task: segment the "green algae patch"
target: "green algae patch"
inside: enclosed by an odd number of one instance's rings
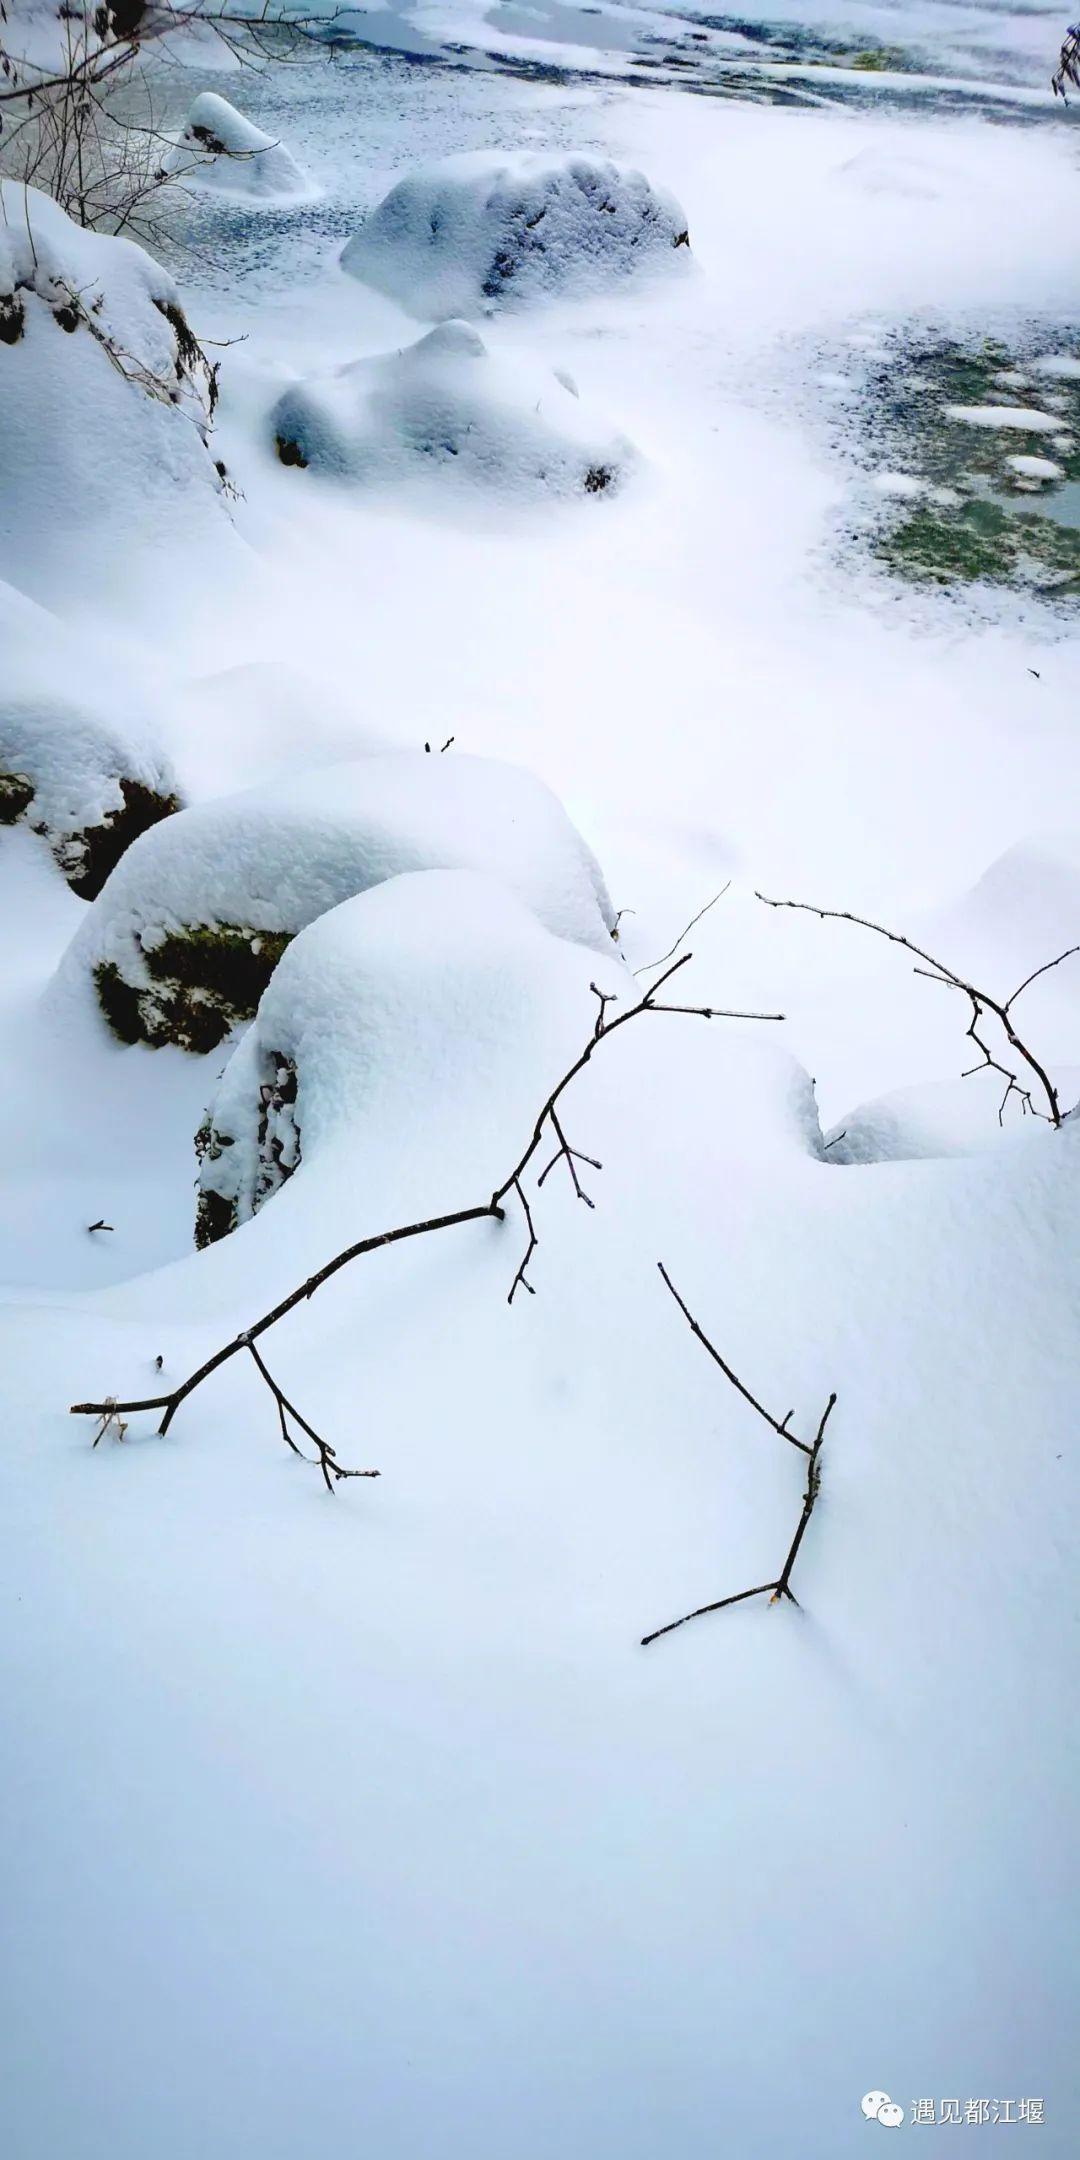
[[[953,509],[930,505],[920,506],[886,531],[875,544],[878,557],[895,573],[915,580],[947,585],[959,582],[1016,584],[1066,598],[1080,594],[1080,533],[1034,511],[1012,512],[991,501],[976,498]]]
[[[895,575],[917,583],[953,587],[978,584],[1028,591],[1071,608],[1080,596],[1080,363],[1074,338],[1058,331],[1049,338],[1009,344],[996,337],[963,343],[947,339],[904,346],[873,368],[869,382],[870,412],[865,453],[884,492],[898,497],[879,517],[869,542],[875,557]]]

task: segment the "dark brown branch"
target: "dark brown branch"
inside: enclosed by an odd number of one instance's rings
[[[538,1242],[522,1181],[550,1123],[563,1151],[565,1138],[555,1109],[565,1091],[593,1057],[597,1047],[629,1022],[653,1011],[697,1012],[712,1018],[711,1008],[665,1007],[655,1003],[657,993],[693,956],[688,953],[674,963],[639,1000],[606,1022],[607,1008],[617,997],[591,986],[599,1001],[598,1021],[582,1052],[552,1090],[543,1105],[520,1159],[486,1202],[402,1226],[360,1240],[341,1251],[253,1324],[222,1346],[174,1390],[156,1397],[119,1402],[111,1398],[71,1405],[71,1414],[94,1416],[105,1421],[101,1430],[124,1414],[161,1410],[163,1414],[158,1430],[163,1436],[185,1399],[241,1350],[251,1352],[277,1403],[280,1424],[284,1409],[319,1447],[321,1468],[335,1477],[366,1474],[346,1472],[337,1465],[333,1453],[281,1393],[254,1352],[254,1343],[353,1261],[393,1244],[471,1222],[505,1219],[504,1201],[513,1189],[522,1201],[529,1230],[530,1245],[510,1291],[511,1299]]]
[[[697,1618],[762,1595],[769,1595],[772,1603],[786,1600],[798,1604],[790,1587],[791,1574],[820,1489],[820,1456],[827,1424],[837,1399],[835,1392],[829,1396],[812,1443],[803,1442],[788,1430],[793,1412],[789,1410],[780,1422],[754,1397],[712,1344],[675,1288],[663,1264],[658,1262],[659,1273],[696,1337],[740,1395],[775,1432],[807,1457],[807,1480],[800,1517],[779,1576],[765,1584],[712,1601],[647,1634],[641,1641],[642,1648]]]
[[[827,1422],[837,1398],[835,1393],[830,1396],[819,1425],[817,1436],[809,1453],[807,1481],[800,1518],[780,1574],[775,1580],[706,1604],[651,1632],[641,1639],[641,1646],[645,1647],[693,1620],[761,1595],[769,1595],[771,1604],[786,1600],[798,1605],[790,1586],[790,1577],[820,1489],[820,1470],[818,1461]]]
[[[526,1270],[533,1253],[537,1247],[538,1241],[528,1199],[520,1180],[516,1178],[514,1187],[521,1202],[528,1230],[528,1244],[527,1249],[515,1275],[506,1302],[512,1304],[518,1286],[524,1287],[531,1296],[535,1294],[534,1286],[527,1279]]]
[[[674,957],[685,939],[696,925],[718,902],[730,888],[729,879],[718,893],[705,903],[680,933],[668,951],[656,961],[644,964],[633,971],[636,978],[656,967],[664,965],[666,961]]]
[[[1058,1093],[1042,1063],[1016,1032],[1011,1016],[1011,1007],[1033,981],[1079,951],[1080,946],[1071,947],[1033,972],[1004,1003],[969,982],[904,935],[848,911],[829,909],[797,901],[772,899],[760,892],[755,896],[768,907],[810,913],[819,919],[847,922],[869,930],[910,953],[926,965],[914,968],[915,973],[958,990],[969,1000],[973,1014],[967,1032],[983,1054],[981,1064],[967,1070],[963,1078],[986,1069],[996,1071],[1008,1081],[998,1114],[1000,1124],[1010,1095],[1016,1093],[1025,1109],[1060,1128],[1062,1117]],[[1002,1027],[1011,1051],[1027,1066],[1045,1097],[1047,1109],[1037,1108],[1030,1090],[1021,1086],[1018,1074],[994,1058],[976,1030],[986,1012],[993,1014]]]
[[[798,1438],[786,1428],[793,1413],[789,1411],[783,1421],[777,1421],[752,1394],[731,1368],[701,1328],[672,1282],[663,1263],[658,1261],[658,1270],[665,1285],[686,1319],[692,1332],[740,1395],[778,1435],[807,1456],[812,1452],[811,1446]]]
[[[276,1404],[282,1437],[286,1445],[302,1460],[315,1462],[321,1471],[328,1490],[333,1494],[335,1481],[356,1478],[377,1478],[381,1473],[377,1470],[350,1469],[338,1464],[335,1450],[322,1438],[285,1394],[271,1374],[253,1342],[249,1339],[247,1347]],[[317,1451],[315,1459],[307,1457],[292,1436],[288,1427],[289,1416],[313,1442]]]

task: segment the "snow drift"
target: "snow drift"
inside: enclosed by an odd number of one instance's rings
[[[434,470],[509,491],[603,492],[617,481],[635,456],[630,442],[587,417],[576,396],[558,376],[508,364],[492,355],[477,331],[464,321],[445,321],[404,351],[365,359],[289,388],[274,407],[269,421],[281,461],[371,485]]]
[[[468,871],[431,871],[397,876],[331,910],[299,934],[274,973],[252,1025],[232,1054],[196,1143],[201,1161],[195,1242],[206,1246],[251,1217],[301,1167],[320,1166],[338,1197],[353,1180],[362,1188],[372,1151],[409,1158],[414,1179],[422,1162],[481,1163],[494,1185],[529,1129],[536,1107],[587,1039],[595,1009],[596,957],[544,930],[520,900],[493,881]],[[601,965],[601,985],[613,996],[633,994],[615,955]]]
[[[646,269],[673,266],[688,243],[687,217],[673,196],[655,189],[642,172],[593,157],[477,154],[462,155],[408,174],[385,197],[343,251],[342,266],[350,274],[386,294],[415,316],[436,320],[470,314],[480,309],[594,290]]]
[[[167,160],[169,169],[186,183],[241,197],[252,204],[310,197],[316,191],[286,146],[256,126],[223,97],[213,92],[203,92],[193,101],[178,144]]]
[[[23,818],[46,839],[70,887],[81,897],[93,900],[128,846],[146,829],[180,808],[176,782],[167,761],[147,736],[82,708],[45,698],[0,703],[0,825],[11,825]]]
[[[80,229],[48,196],[4,179],[0,183],[0,469],[4,480],[0,510],[0,575],[49,599],[57,582],[91,554],[95,535],[110,526],[124,531],[128,546],[145,531],[159,537],[162,518],[175,525],[180,501],[211,505],[222,484],[207,448],[209,381],[171,277],[133,242]]]
[[[599,866],[553,794],[530,774],[481,758],[404,752],[330,767],[191,808],[144,835],[122,860],[69,949],[61,967],[61,979],[92,977],[109,1023],[120,1039],[212,1050],[240,1020],[250,1018],[284,948],[299,930],[342,901],[405,870],[469,868],[486,871],[517,895],[552,933],[597,951],[609,951],[614,916]]]

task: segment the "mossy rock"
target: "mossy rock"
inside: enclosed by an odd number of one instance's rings
[[[118,782],[123,804],[107,814],[100,823],[78,830],[59,832],[30,817],[31,828],[48,842],[54,857],[72,891],[85,900],[95,899],[123,854],[139,835],[181,808],[176,794],[164,794],[139,781],[123,777]],[[13,826],[30,812],[36,793],[34,782],[24,774],[0,772],[0,825]]]
[[[0,826],[14,826],[23,816],[33,799],[34,791],[33,783],[23,774],[0,773]]]
[[[251,1105],[256,1131],[254,1156],[242,1150],[234,1157],[235,1137],[216,1126],[210,1111],[195,1134],[195,1152],[200,1167],[194,1236],[196,1248],[201,1250],[231,1234],[241,1220],[247,1220],[293,1175],[300,1162],[300,1137],[295,1114],[298,1081],[296,1063],[283,1053],[271,1053],[261,1067],[269,1076],[259,1085],[257,1109]]]
[[[93,973],[101,1010],[114,1034],[125,1044],[143,1043],[155,1048],[172,1044],[199,1055],[215,1049],[237,1026],[253,1017],[260,998],[292,933],[258,931],[237,926],[197,924],[172,932],[154,946],[140,948],[151,983],[141,985],[130,982],[111,961],[98,964]]]

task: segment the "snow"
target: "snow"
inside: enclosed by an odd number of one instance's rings
[[[1059,480],[1065,477],[1063,468],[1052,460],[1031,455],[1013,454],[1006,458],[1006,463],[1011,472],[1024,479],[1045,482]]]
[[[174,279],[133,242],[81,230],[46,195],[8,180],[0,180],[0,321],[7,313],[9,332],[0,342],[0,468],[5,478],[0,513],[0,575],[35,597],[47,599],[66,581],[92,583],[99,577],[95,559],[107,551],[118,529],[155,544],[164,522],[204,540],[219,516],[220,483],[204,440],[204,409],[188,377],[178,372],[176,332],[163,310],[179,304]]]
[[[1036,374],[1060,380],[1080,380],[1080,355],[1063,353],[1043,356],[1031,363],[1031,371]]]
[[[372,212],[341,255],[344,270],[395,299],[412,314],[436,320],[488,311],[499,305],[529,304],[565,293],[583,294],[645,271],[676,270],[685,264],[686,215],[672,195],[655,189],[641,171],[578,155],[555,159],[538,154],[507,157],[474,152],[407,174]]]
[[[782,106],[664,89],[349,53],[243,78],[244,105],[325,190],[316,200],[254,207],[199,190],[170,247],[189,319],[222,367],[214,436],[239,493],[124,483],[142,418],[86,384],[101,451],[100,525],[72,509],[71,556],[56,560],[56,493],[20,486],[21,525],[0,566],[4,690],[147,728],[192,806],[132,847],[89,912],[22,828],[0,843],[2,1472],[13,1524],[3,1579],[5,1940],[0,2145],[15,2160],[294,2160],[298,2153],[489,2160],[848,2160],[871,2140],[862,2094],[1046,2095],[1040,2151],[1065,2160],[1075,2146],[1076,1339],[1080,1122],[1054,1132],[972,1077],[967,1004],[869,931],[762,907],[755,890],[856,910],[896,927],[1003,997],[1078,936],[1076,617],[1038,594],[916,592],[874,564],[854,533],[882,449],[861,372],[937,339],[1076,345],[1074,124],[1044,87],[1062,27],[1050,12],[812,3],[800,20],[897,37],[1007,93],[995,104],[867,79],[864,107]],[[289,385],[407,345],[416,315],[339,268],[340,247],[401,177],[459,150],[634,165],[676,188],[692,228],[696,274],[622,279],[483,320],[491,362],[530,378],[560,369],[640,447],[634,482],[597,506],[473,490],[325,487],[277,461],[268,416]],[[193,1252],[194,1137],[232,1050],[239,1080],[265,1023],[211,1060],[113,1042],[66,953],[109,922],[126,952],[171,829],[203,837],[161,890],[210,905],[230,883],[271,910],[302,883],[285,829],[340,833],[385,758],[401,762],[381,881],[301,929],[263,996],[304,1057],[301,1167],[236,1233]],[[560,1163],[528,1196],[539,1237],[527,1292],[506,1300],[528,1238],[522,1208],[378,1250],[344,1270],[259,1340],[273,1374],[346,1463],[382,1472],[335,1495],[282,1445],[273,1403],[246,1353],[221,1366],[158,1439],[147,1414],[99,1443],[70,1402],[169,1389],[352,1241],[488,1195],[526,1146],[553,1068],[593,1038],[596,981],[632,987],[722,887],[685,942],[678,1001],[787,1014],[782,1023],[644,1015],[601,1042],[561,1103],[590,1209]],[[718,1350],[772,1414],[810,1433],[835,1388],[819,1496],[792,1577],[800,1608],[747,1600],[642,1650],[641,1635],[693,1606],[773,1578],[798,1522],[806,1469],[708,1359],[656,1274],[660,1258]],[[1077,1085],[1077,959],[1025,990],[1016,1016],[1068,1096]],[[936,173],[936,199],[838,182],[863,150]],[[489,822],[428,800],[463,760],[498,761]],[[622,914],[616,947],[562,813],[537,808],[533,771],[599,852]],[[875,1126],[875,1160],[847,1164],[819,1138],[824,1126]],[[172,134],[205,81],[153,75]],[[852,384],[839,419],[816,378],[842,365]],[[592,934],[551,937],[564,889]],[[970,2124],[964,2150],[997,2152],[996,2126]],[[483,44],[480,9],[456,0],[451,13]]]
[[[204,91],[193,101],[176,149],[168,159],[169,167],[187,185],[195,185],[242,198],[254,204],[309,198],[313,188],[286,145],[259,129],[220,94]]]
[[[95,826],[124,807],[120,779],[134,780],[164,796],[175,793],[176,778],[151,729],[132,718],[125,723],[83,707],[32,698],[0,701],[0,772],[26,776],[35,790],[28,820],[59,837]]]
[[[598,864],[548,789],[523,771],[451,752],[400,752],[300,774],[240,794],[210,799],[153,828],[129,849],[74,938],[59,980],[66,992],[103,964],[117,968],[126,984],[153,995],[147,959],[169,934],[198,925],[236,927],[247,933],[294,933],[343,900],[405,870],[458,866],[487,870],[519,895],[553,933],[607,952],[614,918]]]
[[[633,461],[634,452],[626,439],[587,415],[575,392],[553,374],[539,374],[492,356],[478,332],[468,323],[448,320],[402,351],[361,361],[291,387],[276,404],[268,422],[283,461],[368,485],[386,484],[436,468],[439,473],[511,493],[600,493],[616,483]]]
[[[1033,408],[1010,406],[983,405],[977,406],[949,405],[944,408],[946,418],[978,427],[1052,433],[1060,428],[1060,420],[1053,415]]]

